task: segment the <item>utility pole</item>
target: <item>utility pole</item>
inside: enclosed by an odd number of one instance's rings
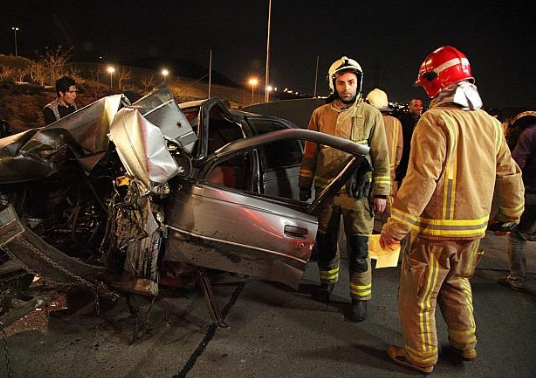
[[[208,98],[212,97],[211,96],[211,91],[212,73],[212,48],[209,48],[209,72],[208,91]]]
[[[317,84],[318,74],[319,60],[319,56],[317,56],[316,64],[315,81],[314,85],[313,98],[316,98],[317,96]]]
[[[373,72],[374,89],[375,88],[379,88],[380,82],[380,77],[382,73],[385,73],[385,67],[381,66],[380,67],[379,58],[377,58],[376,64],[372,66]]]
[[[270,45],[271,13],[271,6],[272,2],[273,1],[269,0],[268,21],[267,41],[266,54],[266,60],[265,81],[265,102],[269,102],[269,89],[268,91],[269,83],[269,71]]]

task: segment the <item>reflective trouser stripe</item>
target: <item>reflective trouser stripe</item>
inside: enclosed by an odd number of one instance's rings
[[[362,273],[354,272],[350,272],[350,291],[352,299],[365,300],[370,300],[372,296],[372,270],[370,265],[370,261],[371,260],[367,259],[368,267],[367,271]]]
[[[327,270],[319,270],[320,279],[321,283],[332,283],[337,282],[339,273],[339,269],[338,267],[336,268],[331,270],[325,271]]]
[[[438,303],[449,330],[449,340],[452,346],[461,350],[470,350],[476,348],[476,340],[471,288],[469,281],[481,256],[479,248],[480,240],[458,241],[433,241],[412,235],[404,253],[401,274],[398,301],[398,305],[404,340],[404,347],[411,362],[421,366],[434,365],[437,361],[438,347],[435,319],[436,303]]]
[[[362,286],[351,283],[350,285],[350,289],[352,297],[355,296],[359,298],[363,298],[368,297],[371,295],[372,291],[372,284],[364,285]]]
[[[475,347],[468,347],[468,345],[476,345],[477,340],[475,335],[476,327],[471,328],[463,331],[459,330],[449,329],[448,331],[450,344],[454,347],[460,350],[472,349]]]
[[[438,254],[436,249],[432,247],[431,254],[429,261],[429,270],[428,275],[426,278],[426,285],[421,299],[419,300],[418,305],[420,309],[419,316],[419,320],[421,339],[421,343],[424,352],[433,353],[437,351],[431,336],[431,328],[433,321],[432,319],[435,315],[435,303],[431,301],[432,294],[437,285],[438,269]]]

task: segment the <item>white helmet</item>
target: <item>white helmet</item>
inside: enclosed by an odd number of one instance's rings
[[[358,84],[357,93],[360,93],[362,89],[363,75],[363,71],[361,67],[358,62],[345,56],[344,56],[332,63],[328,71],[328,82],[331,93],[335,93],[335,79],[338,74],[344,72],[354,72],[358,78],[359,86]]]
[[[388,98],[387,94],[383,91],[377,88],[376,88],[369,92],[369,93],[366,98],[370,105],[374,106],[376,108],[381,111],[391,111],[392,109],[389,105]]]

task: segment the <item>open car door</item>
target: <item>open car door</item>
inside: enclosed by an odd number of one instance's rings
[[[311,254],[315,241],[318,224],[316,215],[321,205],[337,192],[365,159],[369,148],[340,138],[308,130],[288,129],[231,142],[210,155],[197,170],[198,174],[187,177],[176,177],[171,183],[172,192],[166,215],[168,232],[166,260],[180,261],[203,267],[246,274],[284,283],[292,287],[297,287]],[[347,152],[349,157],[334,181],[310,203],[290,199],[278,198],[225,186],[217,182],[210,181],[212,172],[229,160],[239,157],[267,144],[292,139],[308,140]]]

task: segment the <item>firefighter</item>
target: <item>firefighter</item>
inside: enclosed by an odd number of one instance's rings
[[[447,325],[451,351],[465,360],[476,359],[476,328],[474,320],[470,279],[483,252],[479,246],[486,229],[491,208],[494,186],[500,203],[496,220],[500,222],[518,222],[524,207],[524,192],[520,169],[513,159],[503,134],[500,122],[481,109],[482,102],[474,82],[469,61],[465,55],[453,47],[445,46],[439,48],[426,57],[419,69],[416,85],[421,86],[432,100],[429,110],[424,113],[417,124],[413,136],[407,174],[395,198],[391,217],[383,227],[380,242],[384,248],[401,240],[409,232],[409,241],[403,255],[398,298],[398,307],[404,342],[404,347],[390,346],[387,354],[398,364],[430,374],[438,360],[438,346],[435,319],[435,310],[437,301]]]
[[[389,114],[393,109],[390,107],[387,94],[382,90],[375,88],[366,97],[367,102],[382,112],[388,146],[390,165],[391,187],[391,192],[387,199],[387,203],[385,211],[379,215],[378,219],[382,225],[384,224],[391,213],[392,202],[397,189],[396,184],[396,170],[401,161],[403,150],[403,134],[401,122],[395,117]]]
[[[350,278],[351,308],[345,315],[350,321],[363,321],[367,314],[367,301],[371,299],[371,267],[368,258],[368,239],[372,231],[374,214],[383,212],[386,205],[386,198],[390,193],[389,161],[385,131],[381,113],[372,106],[364,102],[362,95],[363,72],[360,65],[354,60],[343,56],[332,64],[328,72],[328,81],[331,94],[326,104],[314,110],[309,123],[309,129],[345,138],[353,142],[370,146],[371,151],[368,160],[373,172],[356,172],[343,189],[335,195],[331,203],[322,208],[319,217],[319,230],[317,236],[318,261],[320,280],[321,284],[313,294],[313,298],[327,302],[339,275],[339,254],[337,247],[340,219],[342,215],[348,246],[348,255]],[[307,142],[302,162],[299,183],[301,201],[310,198],[313,181],[317,193],[324,188],[335,178],[347,157],[345,154]]]

